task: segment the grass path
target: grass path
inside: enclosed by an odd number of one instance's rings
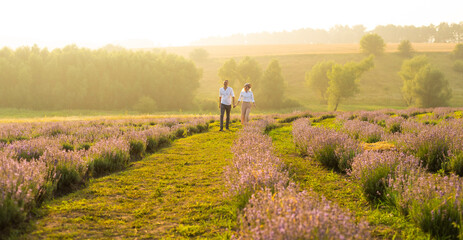
[[[375,238],[382,239],[430,239],[420,229],[400,214],[397,210],[378,206],[377,207],[371,206],[363,196],[360,186],[347,176],[332,171],[324,167],[320,164],[307,158],[303,158],[298,155],[292,139],[292,128],[290,124],[273,130],[269,134],[272,138],[275,149],[280,158],[284,161],[294,181],[298,183],[303,189],[310,189],[325,196],[329,200],[334,202],[345,209],[354,213],[357,218],[362,218],[367,220],[372,228],[372,234]]]
[[[171,146],[135,163],[126,170],[91,181],[86,188],[50,202],[42,207],[43,216],[36,221],[34,231],[20,238],[27,239],[171,239],[194,238],[213,238],[220,239],[229,236],[236,223],[237,205],[222,195],[225,191],[222,177],[223,167],[227,165],[232,157],[230,150],[238,126],[232,125],[231,130],[224,133],[218,131],[217,123],[213,123],[209,132],[177,140]]]

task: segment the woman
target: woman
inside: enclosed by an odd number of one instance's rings
[[[234,105],[234,107],[241,102],[242,102],[241,115],[241,120],[242,124],[249,122],[250,118],[249,118],[251,107],[251,102],[255,108],[255,103],[253,93],[251,90],[251,85],[250,83],[246,83],[243,89],[240,94],[237,104]]]

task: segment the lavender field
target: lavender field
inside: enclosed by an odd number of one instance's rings
[[[90,179],[122,170],[129,166],[131,161],[138,160],[170,144],[172,140],[193,134],[207,131],[209,122],[213,118],[205,117],[196,118],[167,118],[78,121],[35,123],[15,123],[1,124],[0,130],[0,229],[6,229],[16,226],[27,219],[31,211],[45,201],[74,191],[85,185]]]
[[[423,239],[463,239],[463,126],[462,109],[437,108],[344,112],[301,112],[255,116],[250,124],[243,126],[236,120],[232,121],[231,130],[224,133],[218,131],[218,124],[213,117],[179,118],[158,118],[2,124],[0,132],[0,188],[0,228],[13,229],[35,218],[37,231],[20,233],[18,239],[66,238],[71,236],[81,238],[163,238],[186,239],[194,238],[247,239],[396,239],[410,238]],[[102,202],[107,201],[104,209],[130,203],[135,199],[141,203],[127,207],[122,217],[118,209],[107,210],[105,220],[97,221]],[[110,198],[100,200],[101,192],[108,194],[111,179],[118,179]],[[52,211],[37,219],[33,213],[44,206]],[[149,167],[148,172],[138,172],[129,167],[135,163]],[[108,219],[120,221],[118,227],[108,227]],[[129,179],[134,174],[136,183]],[[81,197],[72,195],[77,191]]]
[[[414,109],[394,111],[350,112],[330,116],[332,120],[325,124],[319,124],[316,118],[301,118],[293,122],[292,129],[295,144],[300,154],[320,163],[324,166],[346,175],[359,184],[365,198],[373,205],[386,205],[400,212],[432,237],[439,239],[463,239],[463,157],[463,119],[461,119],[461,109],[438,108],[436,109]],[[387,147],[381,148],[381,144]]]

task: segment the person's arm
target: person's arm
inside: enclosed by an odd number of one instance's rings
[[[240,94],[240,98],[239,96],[237,103],[233,105],[233,107],[237,107],[235,106],[238,105],[240,102],[242,98],[242,94]]]
[[[221,108],[221,104],[222,94],[221,89],[219,89],[219,105],[218,103],[219,110]]]
[[[235,97],[233,89],[230,90],[232,90],[231,92],[232,98],[232,102],[234,106],[235,104]]]

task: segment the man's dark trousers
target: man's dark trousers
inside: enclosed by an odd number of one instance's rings
[[[226,112],[226,129],[229,129],[230,115],[231,109],[231,105],[229,105],[221,104],[220,125],[220,130],[223,130],[223,121],[225,110]]]

